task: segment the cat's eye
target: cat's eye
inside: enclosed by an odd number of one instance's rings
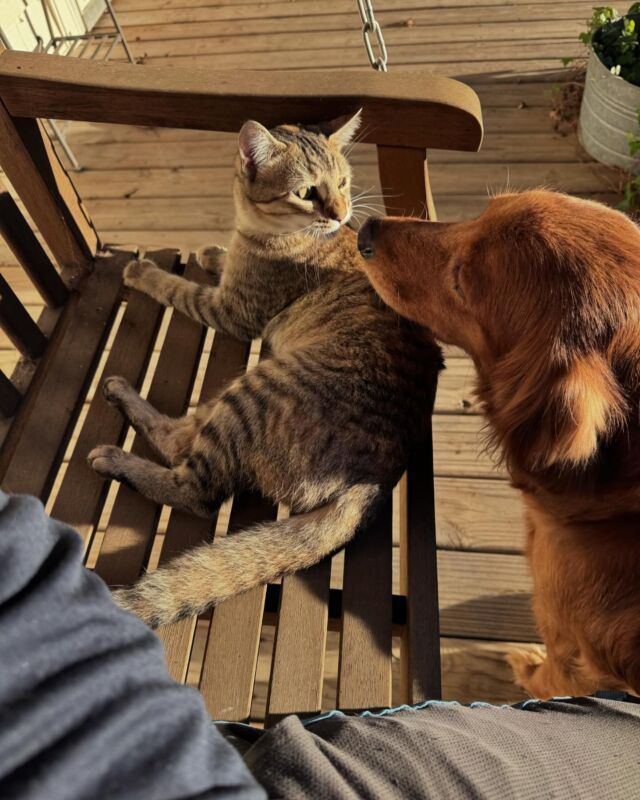
[[[341,189],[345,188],[348,182],[348,178],[347,177],[343,177],[340,181],[338,185],[339,189]]]
[[[316,194],[316,188],[313,186],[303,186],[296,190],[295,193],[301,200],[309,201],[315,198]]]

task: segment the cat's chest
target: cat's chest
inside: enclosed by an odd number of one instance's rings
[[[313,347],[331,348],[337,346],[340,340],[351,335],[357,327],[363,301],[366,300],[366,288],[360,286],[358,282],[331,281],[323,281],[319,286],[304,294],[286,308],[271,321],[265,330],[264,337],[275,355],[284,355],[295,350]]]

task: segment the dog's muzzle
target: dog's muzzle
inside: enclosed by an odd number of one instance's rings
[[[371,258],[375,255],[374,238],[376,229],[379,224],[379,218],[375,217],[369,217],[360,229],[358,236],[357,246],[360,253],[365,259]]]

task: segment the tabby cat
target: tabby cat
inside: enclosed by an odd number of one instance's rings
[[[203,286],[163,271],[148,260],[130,262],[125,271],[125,283],[211,327],[247,341],[262,336],[271,355],[191,415],[176,420],[160,414],[121,377],[106,378],[104,395],[152,445],[162,465],[113,446],[99,446],[88,455],[91,466],[102,476],[124,482],[152,500],[201,515],[213,515],[224,500],[241,487],[255,487],[272,500],[289,505],[295,514],[197,547],[116,594],[117,601],[155,627],[201,611],[233,595],[311,565],[348,542],[405,470],[410,447],[419,438],[432,408],[437,375],[442,363],[439,349],[423,331],[401,319],[380,301],[361,271],[355,233],[346,225],[352,214],[350,166],[343,151],[356,132],[359,116],[317,127],[284,125],[269,131],[255,121],[247,122],[240,131],[234,190],[236,227],[228,252],[216,247],[205,248],[198,256],[202,267],[220,274],[218,286]]]

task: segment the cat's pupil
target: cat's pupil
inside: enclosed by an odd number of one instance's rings
[[[316,188],[313,186],[307,186],[299,189],[297,193],[300,198],[304,200],[311,200],[315,198],[316,194]]]

